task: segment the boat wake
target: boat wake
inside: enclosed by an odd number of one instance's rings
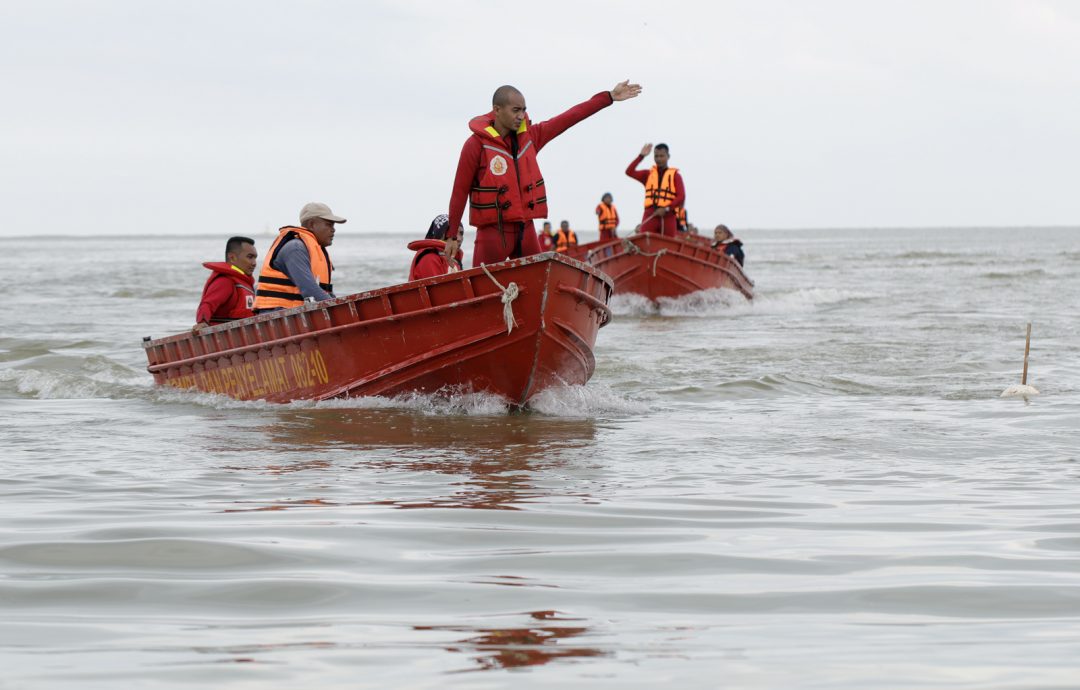
[[[255,400],[241,401],[222,395],[194,390],[157,386],[143,372],[101,356],[94,356],[84,360],[53,363],[51,368],[18,368],[0,369],[0,391],[46,400],[106,399],[117,400],[143,400],[155,403],[192,405],[220,410],[339,409],[400,410],[435,416],[502,416],[520,411],[500,396],[490,393],[456,389],[445,389],[432,393],[410,393],[397,396],[375,396],[337,399],[316,402],[302,400],[284,404]],[[648,405],[630,399],[602,385],[589,384],[585,386],[567,385],[548,389],[533,398],[521,413],[571,418],[639,414],[648,410]]]
[[[677,298],[661,298],[658,304],[638,294],[617,294],[613,296],[610,305],[616,317],[646,317],[650,316],[687,317],[734,316],[745,314],[779,315],[805,313],[821,308],[848,302],[869,299],[875,296],[871,293],[846,291],[833,288],[807,288],[781,293],[759,293],[752,302],[733,290],[717,289],[696,292]]]

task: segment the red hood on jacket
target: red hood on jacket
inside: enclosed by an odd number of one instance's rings
[[[202,266],[214,272],[247,284],[250,286],[254,286],[254,277],[243,272],[239,269],[226,262],[204,262]]]
[[[493,110],[488,113],[474,117],[469,122],[469,127],[472,132],[486,138],[492,138],[501,139],[494,127],[495,118]],[[518,130],[518,135],[526,132],[531,122],[527,115]]]

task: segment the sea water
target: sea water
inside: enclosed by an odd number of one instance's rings
[[[0,332],[0,688],[361,688],[740,687],[773,688],[1080,688],[1080,231],[1066,229],[746,231],[747,273],[757,282],[754,302],[721,290],[654,304],[622,294],[596,344],[596,374],[587,386],[544,392],[522,413],[489,396],[464,393],[275,405],[154,387],[141,348],[141,339],[190,329],[208,261],[219,260],[224,236],[0,238],[0,283],[6,296]],[[400,282],[408,271],[407,236],[368,231],[348,224],[332,246],[338,295]],[[1034,323],[1028,381],[1043,392],[1035,399],[997,397],[1019,378],[1026,322]]]

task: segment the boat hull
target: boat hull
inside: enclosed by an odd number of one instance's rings
[[[613,288],[609,278],[583,263],[548,253],[474,269],[270,313],[205,329],[198,335],[186,333],[156,340],[143,339],[150,370],[158,384],[222,394],[239,399],[260,399],[276,402],[438,391],[448,389],[494,393],[519,406],[552,384],[585,384],[596,368],[592,350],[598,330],[611,317],[607,304]],[[503,287],[518,293],[510,302],[512,329],[508,326]]]
[[[566,255],[584,261],[608,274],[613,280],[616,293],[636,293],[653,300],[678,297],[697,291],[720,288],[735,290],[748,299],[753,299],[753,281],[747,277],[738,263],[722,252],[714,250],[705,238],[680,238],[646,233],[618,239],[591,243],[572,248]]]

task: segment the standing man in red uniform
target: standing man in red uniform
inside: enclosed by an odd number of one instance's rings
[[[450,236],[455,236],[468,199],[470,207],[469,223],[477,228],[472,266],[535,254],[541,251],[532,220],[547,217],[546,188],[536,160],[538,151],[565,130],[613,103],[635,97],[641,92],[641,86],[624,81],[609,91],[602,92],[547,121],[533,124],[527,117],[524,95],[513,86],[505,85],[498,88],[493,95],[491,112],[472,119],[469,124],[472,135],[466,140],[460,155],[449,206]]]
[[[666,144],[657,144],[654,154],[655,165],[648,171],[636,169],[646,155],[653,150],[652,144],[646,144],[638,156],[630,163],[625,173],[645,185],[645,194],[643,219],[639,228],[639,232],[652,232],[674,237],[679,229],[675,209],[685,205],[685,189],[681,176],[676,168],[668,168],[669,150]]]

